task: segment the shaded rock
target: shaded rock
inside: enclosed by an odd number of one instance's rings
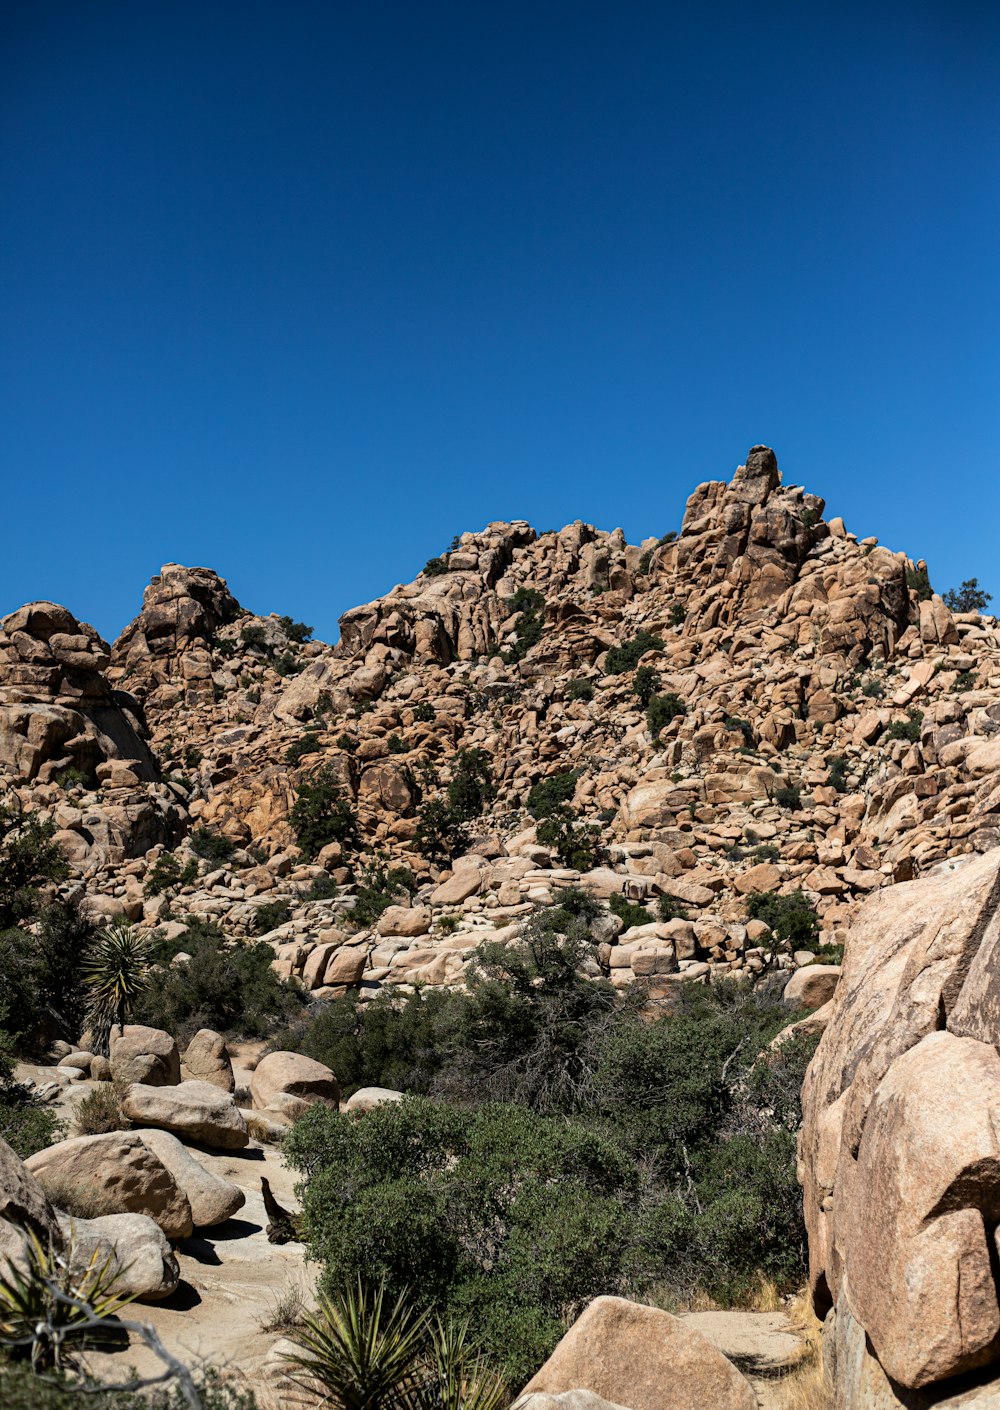
[[[26,1234],[33,1234],[45,1244],[60,1242],[60,1231],[55,1212],[42,1185],[4,1140],[0,1137],[0,1257],[17,1257],[24,1244]]]
[[[833,998],[841,972],[841,966],[813,964],[798,970],[792,974],[783,992],[784,1003],[792,1008],[819,1009]]]
[[[110,1045],[110,1063],[112,1080],[122,1083],[141,1083],[147,1086],[177,1085],[180,1081],[180,1058],[175,1040],[164,1031],[140,1025],[126,1025],[122,1031],[113,1033]]]
[[[180,1278],[177,1259],[165,1234],[152,1218],[136,1213],[122,1213],[87,1219],[61,1217],[60,1223],[70,1254],[71,1266],[83,1274],[89,1266],[104,1266],[109,1260],[118,1276],[114,1291],[119,1295],[135,1297],[138,1301],[149,1302],[161,1300],[175,1292]]]

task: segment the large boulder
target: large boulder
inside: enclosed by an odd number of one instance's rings
[[[155,1221],[169,1239],[190,1236],[194,1226],[189,1201],[159,1157],[145,1145],[138,1132],[113,1132],[104,1134],[78,1137],[57,1143],[31,1156],[25,1165],[45,1191],[54,1207],[68,1214],[83,1213],[88,1217],[127,1213],[146,1214]]]
[[[832,965],[811,964],[794,972],[784,989],[783,1000],[789,1008],[815,1010],[820,1008],[833,998],[841,972],[840,966]]]
[[[231,1096],[210,1083],[202,1081],[184,1081],[177,1086],[159,1087],[137,1084],[130,1087],[122,1103],[123,1113],[138,1126],[159,1128],[213,1148],[238,1149],[245,1147],[249,1139],[246,1124]]]
[[[254,1071],[251,1083],[252,1105],[259,1110],[276,1112],[291,1119],[296,1119],[317,1102],[338,1109],[340,1100],[340,1088],[336,1077],[330,1069],[318,1062],[301,1054],[288,1052],[274,1052],[264,1057]]]
[[[183,1074],[186,1078],[208,1082],[231,1094],[235,1089],[235,1081],[228,1048],[222,1035],[212,1030],[202,1029],[195,1034],[188,1045],[183,1058]]]
[[[179,1282],[179,1266],[165,1233],[152,1218],[138,1213],[108,1215],[92,1219],[72,1219],[64,1216],[60,1221],[72,1267],[81,1273],[93,1266],[102,1267],[108,1263],[116,1274],[115,1293],[148,1302],[161,1300],[174,1292]]]
[[[405,1095],[397,1090],[378,1087],[367,1087],[356,1090],[343,1104],[343,1111],[362,1114],[382,1104],[402,1101]]]
[[[144,1129],[141,1133],[142,1141],[161,1160],[189,1201],[195,1228],[213,1227],[231,1218],[245,1203],[245,1194],[239,1187],[207,1169],[168,1130]]]
[[[177,1084],[181,1081],[179,1052],[176,1042],[167,1032],[142,1025],[126,1025],[123,1030],[113,1031],[110,1048],[111,1079],[122,1084],[141,1083],[148,1086],[167,1086]]]
[[[24,1246],[26,1235],[32,1234],[44,1243],[59,1244],[61,1237],[56,1215],[42,1185],[4,1140],[0,1137],[0,1258],[17,1258]]]
[[[666,1312],[616,1297],[600,1297],[590,1303],[522,1393],[526,1396],[538,1393],[557,1395],[574,1390],[587,1390],[614,1404],[640,1410],[756,1410],[757,1402],[752,1388],[734,1366],[703,1336]]]

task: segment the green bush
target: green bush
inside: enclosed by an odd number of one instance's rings
[[[595,691],[593,683],[585,679],[577,679],[569,682],[566,688],[565,697],[567,701],[590,701],[594,699]]]
[[[532,817],[540,819],[548,816],[562,805],[570,803],[574,795],[577,782],[583,770],[571,770],[552,775],[536,783],[530,790],[527,800],[527,808]]]
[[[615,894],[610,897],[608,902],[610,910],[622,920],[626,929],[651,923],[652,918],[643,905],[626,899],[623,895]]]
[[[434,577],[442,575],[449,571],[447,554],[437,557],[433,557],[426,562],[423,570],[423,574],[430,577]]]
[[[175,854],[167,852],[160,855],[147,873],[144,891],[147,896],[155,896],[182,886],[193,884],[197,880],[198,870],[197,862],[191,857],[183,866]]]
[[[355,895],[355,903],[350,915],[353,922],[362,927],[372,926],[391,905],[405,904],[415,888],[415,881],[411,871],[405,867],[387,868],[383,859],[377,859],[362,869]]]
[[[301,644],[309,641],[313,634],[313,628],[301,622],[294,621],[289,615],[283,615],[279,617],[279,622],[286,637],[291,641],[297,644]]]
[[[651,666],[647,665],[638,668],[633,679],[632,690],[637,697],[643,710],[647,708],[661,684],[659,673]]]
[[[292,917],[292,910],[288,901],[278,900],[260,905],[254,910],[253,919],[253,926],[256,934],[262,936],[267,934],[288,922]]]
[[[453,813],[445,801],[438,799],[430,799],[417,810],[417,825],[414,837],[414,846],[419,853],[431,860],[444,860],[458,854],[464,847],[466,840],[465,826]]]
[[[137,1021],[171,1032],[183,1043],[200,1028],[210,1028],[236,1037],[262,1037],[300,1011],[305,996],[298,987],[278,979],[270,965],[275,955],[270,944],[227,941],[215,924],[195,920],[178,940],[158,943],[153,956],[163,968],[148,987],[137,1011]],[[177,965],[170,962],[181,950],[191,957]]]
[[[61,1134],[62,1124],[56,1116],[32,1090],[16,1081],[14,1077],[15,1058],[13,1041],[8,1034],[0,1032],[0,1136],[22,1160],[53,1143]]]
[[[536,831],[537,840],[541,845],[553,848],[562,865],[584,872],[590,870],[598,864],[603,854],[603,848],[600,841],[601,829],[596,825],[580,821],[574,809],[564,805],[554,805],[538,825]]]
[[[952,611],[961,613],[983,612],[992,600],[992,595],[979,588],[978,579],[974,577],[963,582],[958,590],[954,589],[947,590],[943,597],[944,604]]]
[[[676,919],[687,920],[689,915],[683,903],[673,896],[665,894],[659,897],[657,901],[657,919],[662,922],[668,922]]]
[[[686,714],[686,705],[675,693],[668,692],[662,695],[655,695],[650,699],[646,714],[647,726],[653,739],[657,739],[663,728],[675,718]]]
[[[310,754],[321,752],[322,746],[316,734],[308,731],[291,743],[286,751],[285,760],[291,766],[297,765],[302,758]]]
[[[461,823],[479,816],[495,795],[490,757],[480,747],[459,749],[452,763],[452,775],[447,788],[447,802],[452,815]]]
[[[921,728],[923,713],[918,709],[910,708],[907,713],[907,720],[895,720],[891,722],[886,732],[887,739],[907,741],[913,743],[918,743],[920,739]]]
[[[431,723],[435,718],[435,713],[433,708],[428,701],[420,701],[413,708],[413,718],[415,723]]]
[[[342,733],[335,742],[336,747],[352,755],[357,750],[357,741],[350,735],[346,733]]]
[[[669,624],[674,628],[680,627],[684,622],[686,615],[686,610],[682,604],[675,602],[670,607],[668,616]]]
[[[771,930],[776,939],[792,949],[814,949],[819,935],[819,920],[812,904],[800,889],[786,895],[771,891],[752,893],[747,902],[748,918],[762,920]]]
[[[780,786],[774,792],[774,800],[777,805],[789,811],[797,811],[802,808],[801,786],[793,783]]]
[[[337,842],[346,850],[352,849],[359,842],[357,821],[351,804],[342,797],[337,777],[330,767],[322,767],[311,779],[299,783],[296,792],[296,800],[290,812],[289,819],[299,845],[307,858],[314,858],[328,843]]]
[[[906,573],[907,588],[916,593],[919,601],[928,600],[934,595],[926,567],[907,566]]]
[[[267,634],[263,626],[255,623],[240,629],[240,639],[243,645],[250,650],[268,652]]]
[[[189,844],[193,852],[200,858],[211,864],[219,865],[229,860],[236,849],[236,843],[227,836],[203,827],[193,830],[189,840]]]
[[[544,628],[545,598],[537,590],[520,587],[507,603],[510,613],[519,615],[515,631],[515,640],[512,646],[501,652],[501,657],[506,664],[514,664],[524,658],[530,649],[541,640]]]
[[[839,756],[829,756],[826,761],[829,772],[828,779],[828,785],[834,788],[837,793],[844,793],[847,789],[847,773],[848,763],[845,757]]]
[[[606,675],[617,675],[636,668],[642,656],[651,651],[662,651],[664,646],[663,640],[647,631],[643,630],[624,643],[608,649],[605,658],[604,670]]]

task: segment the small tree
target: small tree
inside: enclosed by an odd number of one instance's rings
[[[302,782],[298,787],[296,799],[289,816],[299,845],[307,857],[314,857],[330,842],[339,842],[343,848],[354,847],[358,839],[357,821],[350,803],[341,796],[340,788],[333,771],[324,766],[311,780]]]
[[[660,676],[653,666],[646,665],[638,668],[633,679],[633,692],[638,699],[642,708],[646,709],[649,705],[651,700],[660,687]]]
[[[944,595],[944,603],[951,611],[960,613],[983,612],[992,600],[992,595],[979,588],[978,578],[974,577],[964,581],[959,589],[949,589]]]
[[[107,1057],[111,1030],[115,1026],[123,1026],[131,1020],[147,986],[150,961],[148,940],[131,925],[121,924],[108,927],[99,934],[83,973],[90,993],[86,1019],[92,1035],[92,1051]]]

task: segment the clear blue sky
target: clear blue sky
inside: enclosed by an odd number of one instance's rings
[[[580,517],[638,539],[678,526],[685,497],[699,480],[728,477],[753,442],[773,444],[787,477],[823,495],[850,528],[927,558],[939,588],[975,574],[1000,597],[996,554],[1000,428],[1000,9],[963,0],[712,4],[398,0],[6,0],[0,15],[0,447],[4,520],[0,612],[37,596],[58,599],[112,637],[139,608],[143,586],[164,560],[214,566],[252,610],[288,612],[335,640],[339,613],[408,579],[456,533],[496,519],[527,518],[542,530]]]

